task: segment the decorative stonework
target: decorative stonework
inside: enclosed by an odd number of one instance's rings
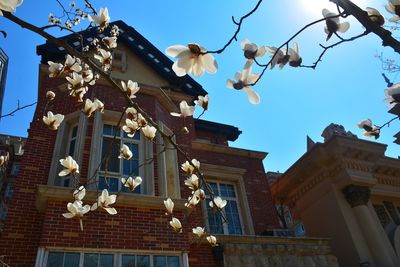
[[[358,206],[362,205],[366,205],[368,203],[370,196],[370,190],[368,187],[364,186],[352,185],[347,185],[342,191],[344,194],[346,199],[352,208]]]

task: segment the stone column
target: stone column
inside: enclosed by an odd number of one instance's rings
[[[376,224],[367,206],[370,196],[370,190],[367,186],[349,185],[342,189],[346,199],[353,211],[359,226],[367,243],[369,249],[372,254],[374,263],[380,267],[389,267],[396,266],[393,260],[393,256],[390,249],[391,249],[390,244],[389,245],[385,241],[383,237],[378,230],[379,225]]]

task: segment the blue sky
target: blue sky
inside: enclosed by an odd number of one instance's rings
[[[328,0],[283,0],[279,1],[264,1],[257,12],[244,23],[237,42],[230,46],[223,55],[216,55],[219,67],[217,74],[195,78],[210,93],[210,110],[201,118],[238,126],[244,132],[231,146],[269,152],[264,164],[267,171],[284,171],[306,151],[306,135],[310,136],[313,140],[322,142],[320,135],[325,127],[332,122],[340,124],[362,138],[362,131],[355,126],[361,119],[370,118],[377,124],[381,124],[394,117],[387,112],[383,91],[386,87],[381,75],[382,70],[379,61],[374,58],[374,54],[383,52],[386,56],[397,59],[398,55],[393,54],[391,49],[380,47],[381,41],[376,37],[371,35],[328,51],[316,70],[285,67],[282,71],[276,68],[266,73],[255,89],[261,95],[261,105],[251,105],[243,91],[230,90],[225,86],[226,80],[242,69],[245,62],[239,44],[245,37],[258,44],[274,46],[279,46],[304,25],[321,17],[321,10],[324,6],[331,7]],[[112,20],[123,20],[137,30],[163,52],[170,45],[196,42],[211,50],[220,49],[236,30],[231,20],[231,16],[239,17],[254,7],[256,0],[243,1],[239,0],[224,1],[149,0],[145,1],[93,1],[94,6],[98,8],[108,6]],[[36,54],[36,46],[45,42],[42,38],[9,22],[0,17],[0,29],[8,31],[7,39],[0,38],[0,46],[8,55],[10,59],[3,109],[3,114],[14,109],[18,100],[24,105],[36,101],[39,58]],[[304,64],[312,64],[321,52],[319,44],[330,44],[338,40],[332,37],[329,43],[325,42],[324,24],[317,24],[295,40],[299,45]],[[54,0],[40,1],[26,1],[17,9],[16,16],[40,26],[46,25],[49,13],[60,14],[60,10]],[[34,112],[32,107],[0,121],[0,133],[25,136]],[[394,134],[400,130],[400,121],[394,121],[390,128],[385,128],[379,141],[388,145],[387,155],[393,157],[399,156],[399,146],[392,143]],[[366,3],[380,10],[387,17],[391,16],[384,11],[385,1],[371,0],[353,1],[366,8]],[[350,37],[362,32],[363,28],[350,19],[351,28],[343,37]],[[392,74],[388,76],[396,83],[398,74]],[[260,71],[256,68],[252,68],[255,73]],[[56,32],[60,36],[65,34]]]

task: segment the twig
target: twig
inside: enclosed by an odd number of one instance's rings
[[[15,113],[19,111],[32,106],[36,104],[38,102],[36,102],[22,106],[20,106],[19,99],[17,103],[17,108],[12,111],[11,112],[4,115],[2,115],[1,114],[0,119],[8,116],[14,116]]]

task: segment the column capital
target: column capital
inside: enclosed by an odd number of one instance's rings
[[[347,201],[352,208],[358,206],[362,205],[366,205],[369,200],[370,196],[370,191],[369,187],[356,185],[351,184],[351,185],[346,186],[342,191],[344,194]]]

